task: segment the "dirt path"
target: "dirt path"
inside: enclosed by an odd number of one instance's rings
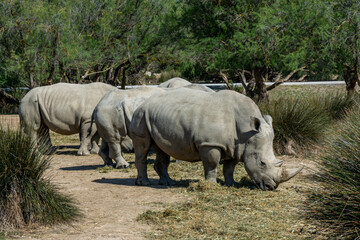
[[[63,154],[59,154],[54,155],[51,172],[50,173],[54,183],[61,187],[62,191],[71,195],[79,204],[79,206],[83,213],[84,218],[70,226],[66,226],[43,228],[21,234],[20,239],[143,239],[146,232],[151,231],[150,227],[141,223],[136,221],[137,216],[148,209],[158,209],[162,207],[164,203],[171,203],[179,200],[179,196],[167,189],[162,188],[157,185],[150,187],[139,187],[134,185],[136,173],[136,169],[124,170],[114,170],[104,173],[100,167],[102,167],[102,161],[100,157],[95,155],[83,157],[75,156],[77,149],[66,149]]]

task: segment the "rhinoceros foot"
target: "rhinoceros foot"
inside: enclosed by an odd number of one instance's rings
[[[122,168],[129,168],[130,166],[130,164],[125,161],[124,162],[120,162],[116,163],[115,168],[119,169]]]
[[[160,185],[169,186],[173,186],[177,183],[169,177],[160,177],[160,179],[158,183]]]
[[[142,186],[149,186],[150,184],[150,182],[148,178],[137,178],[135,182],[135,185]]]
[[[98,154],[99,150],[98,146],[97,148],[92,148],[90,151],[91,154]]]
[[[79,156],[86,156],[90,155],[90,152],[87,150],[78,149],[80,150],[77,152],[78,157]]]

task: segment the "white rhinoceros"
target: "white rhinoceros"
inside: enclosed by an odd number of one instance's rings
[[[147,153],[152,145],[155,149],[157,154],[154,168],[160,177],[159,184],[164,185],[171,185],[175,183],[168,175],[169,156],[182,160],[193,162],[202,161],[205,172],[205,179],[216,183],[217,169],[220,160],[224,160],[223,172],[226,186],[235,184],[233,177],[234,166],[239,162],[243,161],[247,172],[256,185],[263,190],[275,190],[280,183],[288,180],[297,174],[302,168],[288,170],[281,167],[282,161],[278,161],[273,152],[273,141],[274,135],[272,125],[272,119],[269,115],[263,117],[257,105],[249,98],[236,92],[227,90],[211,93],[182,88],[152,96],[134,112],[128,134],[132,138],[135,152],[135,163],[138,173],[136,185],[150,185],[147,173]]]
[[[101,99],[94,110],[93,117],[98,133],[102,139],[102,143],[100,149],[99,154],[104,161],[105,165],[113,165],[112,158],[116,163],[115,168],[127,168],[129,165],[122,156],[122,147],[128,150],[132,150],[132,142],[128,135],[128,126],[132,120],[132,116],[137,107],[143,103],[148,98],[155,94],[161,93],[167,91],[171,91],[171,88],[141,87],[135,89],[125,90],[117,89],[109,92]],[[208,92],[214,92],[210,88],[196,84],[185,85],[186,88],[190,88]]]
[[[26,133],[30,135],[34,141],[43,134],[48,144],[51,145],[49,133],[49,129],[57,133],[67,135],[80,133],[80,147],[77,153],[79,155],[90,155],[89,149],[91,144],[91,152],[98,152],[98,147],[97,143],[99,139],[95,127],[91,128],[91,117],[95,107],[104,94],[111,90],[116,89],[116,87],[106,84],[97,82],[88,84],[77,84],[59,83],[52,85],[34,88],[27,93],[21,100],[19,110],[20,119]]]
[[[160,88],[178,88],[186,86],[191,84],[192,83],[184,79],[177,77],[173,78],[172,78],[164,82],[159,85]]]
[[[127,168],[129,165],[122,156],[121,148],[124,147],[128,150],[132,150],[132,142],[128,135],[127,130],[132,118],[132,115],[136,108],[143,103],[146,99],[155,94],[166,91],[166,89],[154,87],[141,87],[127,90],[116,89],[109,92],[101,99],[95,108],[93,114],[93,119],[99,134],[102,139],[102,141],[99,154],[104,161],[105,165],[112,165],[112,158],[116,163],[116,168]]]

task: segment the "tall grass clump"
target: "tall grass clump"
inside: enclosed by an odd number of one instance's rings
[[[349,111],[346,117],[337,127],[337,131],[328,139],[324,153],[316,160],[319,171],[319,179],[321,184],[321,188],[315,188],[311,190],[310,195],[309,214],[311,218],[315,219],[322,228],[324,224],[332,231],[327,231],[331,239],[355,239],[360,237],[360,108],[358,106]]]
[[[277,153],[284,154],[294,154],[302,151],[319,144],[322,140],[327,130],[334,121],[342,118],[346,110],[351,108],[353,104],[353,100],[339,93],[327,93],[309,97],[293,96],[289,97],[285,96],[280,97],[270,102],[270,104],[261,104],[260,107],[263,113],[271,115],[273,119],[273,124],[275,137],[274,142],[274,147]]]
[[[0,205],[0,231],[5,231],[26,226],[41,224],[45,224],[66,223],[76,219],[81,214],[71,198],[59,192],[59,190],[44,174],[49,168],[51,157],[43,154],[48,150],[43,147],[39,146],[31,141],[29,137],[23,134],[21,130],[14,131],[9,129],[5,130],[0,128]]]
[[[273,119],[273,125],[275,137],[274,140],[274,149],[281,154],[294,154],[315,144],[322,136],[326,127],[329,123],[331,119],[325,110],[313,104],[309,101],[304,99],[293,97],[282,97],[266,105],[262,105],[261,108],[263,113],[271,115]]]

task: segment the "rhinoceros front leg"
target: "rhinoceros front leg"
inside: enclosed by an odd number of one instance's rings
[[[215,182],[216,183],[217,172],[217,168],[221,158],[221,149],[216,147],[201,147],[200,150],[200,157],[204,167],[205,177],[205,179],[211,182]]]
[[[160,185],[171,186],[175,185],[175,181],[170,178],[168,172],[168,167],[170,163],[170,156],[168,155],[159,148],[156,146],[154,146],[154,147],[156,151],[156,159],[154,164],[154,168],[158,175],[159,175],[160,179],[158,184]]]
[[[115,160],[116,162],[115,168],[125,168],[129,167],[129,163],[127,163],[125,159],[122,156],[121,148],[121,144],[118,142],[110,142],[108,143],[109,147],[109,156],[110,158]]]
[[[98,153],[101,157],[103,159],[105,167],[106,166],[112,166],[113,163],[111,158],[109,156],[109,147],[107,143],[103,138],[102,141],[100,149]]]
[[[236,165],[239,161],[240,160],[231,159],[229,160],[225,160],[224,162],[223,169],[223,173],[225,180],[225,185],[230,186],[236,185],[234,184],[237,182],[235,182],[233,177],[234,169]]]

